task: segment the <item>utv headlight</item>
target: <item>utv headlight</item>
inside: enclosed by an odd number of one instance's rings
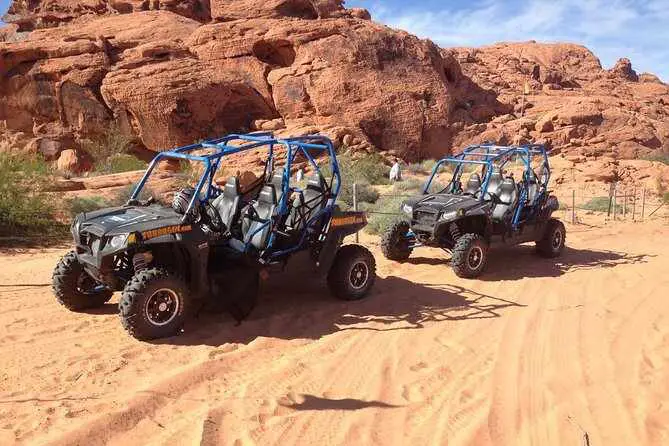
[[[402,209],[403,212],[407,214],[412,214],[413,212],[413,207],[407,204],[403,204]]]
[[[121,234],[113,236],[109,239],[108,246],[109,246],[114,249],[119,249],[125,246],[128,236],[128,234]]]
[[[467,213],[464,209],[458,209],[458,210],[447,212],[441,215],[441,220],[447,221],[462,217]]]

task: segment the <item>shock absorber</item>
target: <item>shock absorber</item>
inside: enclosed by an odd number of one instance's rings
[[[135,274],[141,271],[146,269],[150,264],[153,259],[151,252],[142,252],[136,253],[133,257],[133,267]]]
[[[461,233],[458,225],[454,222],[453,221],[449,227],[449,230],[451,234],[451,236],[454,242],[458,240],[461,236]]]

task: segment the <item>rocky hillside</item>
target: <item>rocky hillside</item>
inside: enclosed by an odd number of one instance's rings
[[[504,142],[542,141],[577,160],[633,158],[669,152],[669,87],[650,74],[636,75],[629,61],[622,58],[613,70],[604,70],[592,52],[578,45],[523,43],[476,48],[441,49],[431,42],[372,22],[366,10],[344,8],[341,0],[122,0],[15,0],[4,19],[9,25],[0,31],[0,117],[12,147],[25,146],[55,160],[63,149],[76,148],[80,140],[101,134],[113,123],[136,140],[137,149],[155,151],[234,131],[269,129],[287,133],[326,132],[337,142],[359,150],[377,150],[408,159],[438,155],[467,143],[488,140]],[[522,106],[524,84],[530,89]]]

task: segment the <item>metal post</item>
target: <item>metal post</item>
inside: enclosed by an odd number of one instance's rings
[[[352,191],[353,197],[352,196],[353,202],[353,207],[354,211],[358,211],[357,198],[357,184],[353,182],[353,187]],[[359,243],[359,234],[357,231],[355,234],[355,239],[356,243]]]
[[[617,183],[614,183],[613,194],[613,221],[617,220],[616,219],[617,211]]]
[[[573,190],[572,193],[572,224],[576,224],[576,217],[575,198],[575,190]]]
[[[628,197],[626,191],[623,191],[623,215],[624,219],[626,219],[627,209],[627,199]]]
[[[642,222],[644,220],[645,212],[645,205],[646,191],[645,186],[642,190],[642,205],[641,214],[641,218]]]

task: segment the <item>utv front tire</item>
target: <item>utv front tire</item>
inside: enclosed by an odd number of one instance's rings
[[[474,278],[480,276],[485,268],[488,256],[488,246],[484,239],[478,234],[469,233],[460,237],[456,242],[452,252],[451,266],[453,270],[458,277],[465,278]]]
[[[172,336],[178,334],[187,315],[188,293],[187,287],[183,279],[173,273],[160,268],[151,268],[137,272],[126,285],[119,302],[119,315],[123,326],[129,334],[140,340],[148,340]]]
[[[564,224],[559,220],[552,218],[547,221],[542,238],[536,242],[536,249],[538,254],[543,257],[550,258],[554,258],[560,256],[565,246],[566,234],[566,230]]]
[[[97,283],[93,278],[88,275],[81,264],[78,260],[75,252],[71,251],[60,259],[55,268],[52,277],[52,285],[53,291],[59,303],[72,311],[80,311],[100,307],[111,299],[113,292]]]
[[[388,227],[383,236],[381,242],[381,248],[382,252],[387,259],[395,261],[406,261],[409,257],[411,253],[411,249],[406,235],[410,228],[409,222],[403,221],[398,221]]]
[[[376,267],[375,260],[371,252],[363,246],[357,245],[347,245],[340,248],[337,253],[333,264],[329,272],[327,280],[330,290],[338,299],[350,301],[359,300],[366,296],[373,285],[376,277]]]

